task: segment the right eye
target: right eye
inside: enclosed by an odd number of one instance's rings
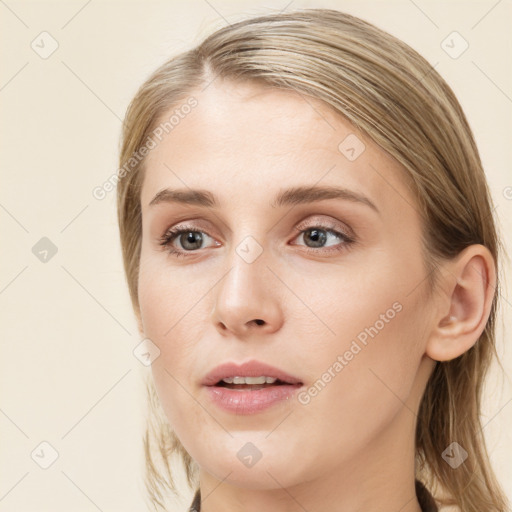
[[[177,228],[172,228],[166,231],[164,235],[160,238],[159,243],[162,247],[165,247],[169,253],[175,256],[188,256],[193,254],[186,254],[191,253],[200,249],[205,237],[212,238],[203,231],[198,230],[194,227],[181,226]],[[177,249],[174,244],[177,240],[182,247]]]

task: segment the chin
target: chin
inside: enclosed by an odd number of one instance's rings
[[[250,452],[250,447],[238,455],[240,449],[237,442],[237,447],[236,451],[227,448],[218,454],[212,453],[210,448],[206,446],[203,454],[208,458],[201,463],[201,455],[197,461],[202,470],[207,472],[226,484],[232,485],[246,489],[261,490],[281,489],[283,487],[291,487],[301,481],[301,476],[292,470],[289,457],[284,457],[282,451],[266,455],[262,453],[261,458],[255,462],[248,459],[243,463],[245,453]],[[301,471],[304,466],[302,460],[300,464],[295,465],[295,471]]]
[[[279,469],[272,465],[265,466],[258,464],[258,467],[249,468],[241,467],[240,465],[226,462],[226,464],[213,466],[211,471],[205,468],[206,471],[210,473],[216,478],[226,484],[245,489],[258,490],[270,490],[293,486],[294,482],[290,481],[290,476],[284,467]]]

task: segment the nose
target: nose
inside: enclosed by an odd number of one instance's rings
[[[283,317],[278,287],[279,281],[267,266],[268,261],[263,254],[250,263],[244,260],[237,252],[233,250],[230,269],[215,288],[215,302],[212,312],[212,320],[217,330],[225,336],[231,333],[238,337],[243,337],[253,333],[262,333],[269,334],[278,330],[283,322]]]

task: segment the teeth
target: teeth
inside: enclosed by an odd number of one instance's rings
[[[250,384],[248,385],[257,384],[271,384],[275,383],[277,379],[275,378],[262,376],[258,377],[244,377],[236,376],[234,377],[230,377],[222,379],[223,382],[230,384]]]

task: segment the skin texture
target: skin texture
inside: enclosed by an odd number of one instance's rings
[[[193,93],[199,103],[148,156],[142,192],[143,234],[139,283],[139,331],[162,351],[152,365],[155,384],[168,419],[189,454],[199,463],[203,512],[258,511],[421,511],[414,492],[414,433],[417,408],[435,361],[455,358],[473,345],[484,328],[489,312],[494,274],[492,258],[485,247],[474,245],[443,266],[439,291],[429,298],[421,244],[421,219],[412,193],[397,162],[321,102],[296,93],[218,79],[202,92]],[[365,328],[382,324],[382,314],[389,320],[347,363],[307,405],[291,398],[253,416],[226,413],[210,401],[201,380],[213,368],[226,361],[244,362],[255,359],[274,365],[297,377],[309,388],[344,354]],[[336,199],[272,208],[269,200],[285,187],[312,186],[340,186],[368,197],[380,212],[358,202]],[[219,208],[167,203],[148,206],[155,194],[166,187],[173,189],[206,189],[217,197]],[[204,234],[202,245],[180,258],[158,243],[169,228],[187,225]],[[356,134],[366,149],[352,162],[337,147],[350,134]],[[247,442],[254,443],[263,457],[249,469],[236,456]],[[248,264],[236,250],[252,236],[263,252]],[[315,227],[327,236],[324,244],[312,241],[306,230]],[[176,250],[187,253],[186,234],[171,243]],[[350,233],[355,240],[351,245],[328,230]],[[390,320],[385,313],[394,306],[401,309]]]

